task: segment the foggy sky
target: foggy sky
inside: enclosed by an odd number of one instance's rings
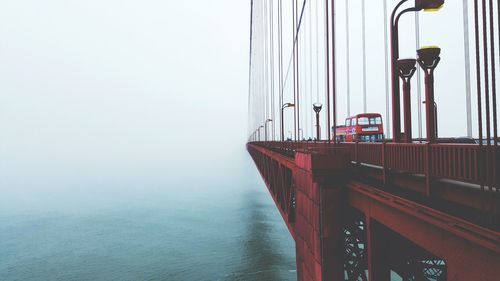
[[[249,1],[223,0],[219,1],[101,0],[76,1],[60,0],[17,0],[1,2],[0,18],[0,190],[14,191],[59,188],[85,188],[90,185],[147,185],[159,180],[167,180],[172,183],[186,181],[204,181],[211,178],[218,165],[243,157],[246,137],[247,108]]]

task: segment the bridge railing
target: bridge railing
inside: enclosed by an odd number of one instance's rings
[[[385,167],[389,169],[393,169],[417,174],[425,174],[427,173],[426,169],[428,161],[428,145],[424,144],[405,144],[385,143]]]
[[[360,164],[366,164],[378,166],[385,169],[423,175],[435,178],[455,180],[470,183],[498,187],[500,170],[500,147],[490,146],[481,146],[474,144],[462,144],[394,143],[385,142],[371,143],[341,143],[336,145],[348,148],[353,162]],[[334,143],[329,144],[324,142],[257,142],[259,144],[291,157],[299,150],[319,152],[328,150]]]
[[[431,165],[432,176],[443,178],[447,178],[479,184],[481,182],[480,175],[480,167],[484,168],[480,163],[479,146],[451,145],[431,145],[430,152],[432,156],[430,165]]]
[[[368,164],[383,167],[387,169],[391,169],[418,174],[426,174],[427,152],[427,146],[424,144],[406,144],[384,143],[346,143],[346,146],[350,147],[351,160],[360,164]]]
[[[500,149],[493,146],[482,146],[471,144],[419,144],[415,143],[411,144],[395,143],[351,143],[351,160],[359,163],[375,165],[389,169],[418,174],[428,175],[435,178],[441,178],[491,186],[498,186],[498,175],[500,172],[498,164],[500,160]]]

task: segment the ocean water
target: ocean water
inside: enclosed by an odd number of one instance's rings
[[[210,177],[202,175],[195,180],[197,172],[187,173],[185,181],[169,182],[165,180],[153,184],[145,179],[142,185],[139,180],[130,184],[98,183],[91,181],[78,182],[78,189],[62,186],[41,188],[35,191],[5,189],[0,199],[0,281],[66,280],[163,280],[167,281],[256,280],[263,281],[296,280],[294,243],[286,228],[250,158],[243,150],[240,159]]]

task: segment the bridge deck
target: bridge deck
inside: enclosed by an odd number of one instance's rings
[[[428,280],[496,280],[500,273],[498,267],[500,263],[500,193],[498,187],[498,168],[496,164],[500,154],[498,148],[478,145],[446,144],[343,143],[337,144],[302,142],[254,142],[248,144],[248,148],[297,245],[297,262],[299,280],[343,280],[347,277],[362,280],[389,280],[388,272],[392,270],[402,276],[412,276],[417,278],[418,274],[424,274]]]

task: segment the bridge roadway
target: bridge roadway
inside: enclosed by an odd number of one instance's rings
[[[247,147],[296,244],[297,273],[299,281],[363,280],[386,281],[396,274],[406,280],[468,280],[497,281],[500,277],[500,195],[498,174],[500,176],[500,149],[495,146],[486,146],[458,144],[345,143],[306,142],[248,142]]]

